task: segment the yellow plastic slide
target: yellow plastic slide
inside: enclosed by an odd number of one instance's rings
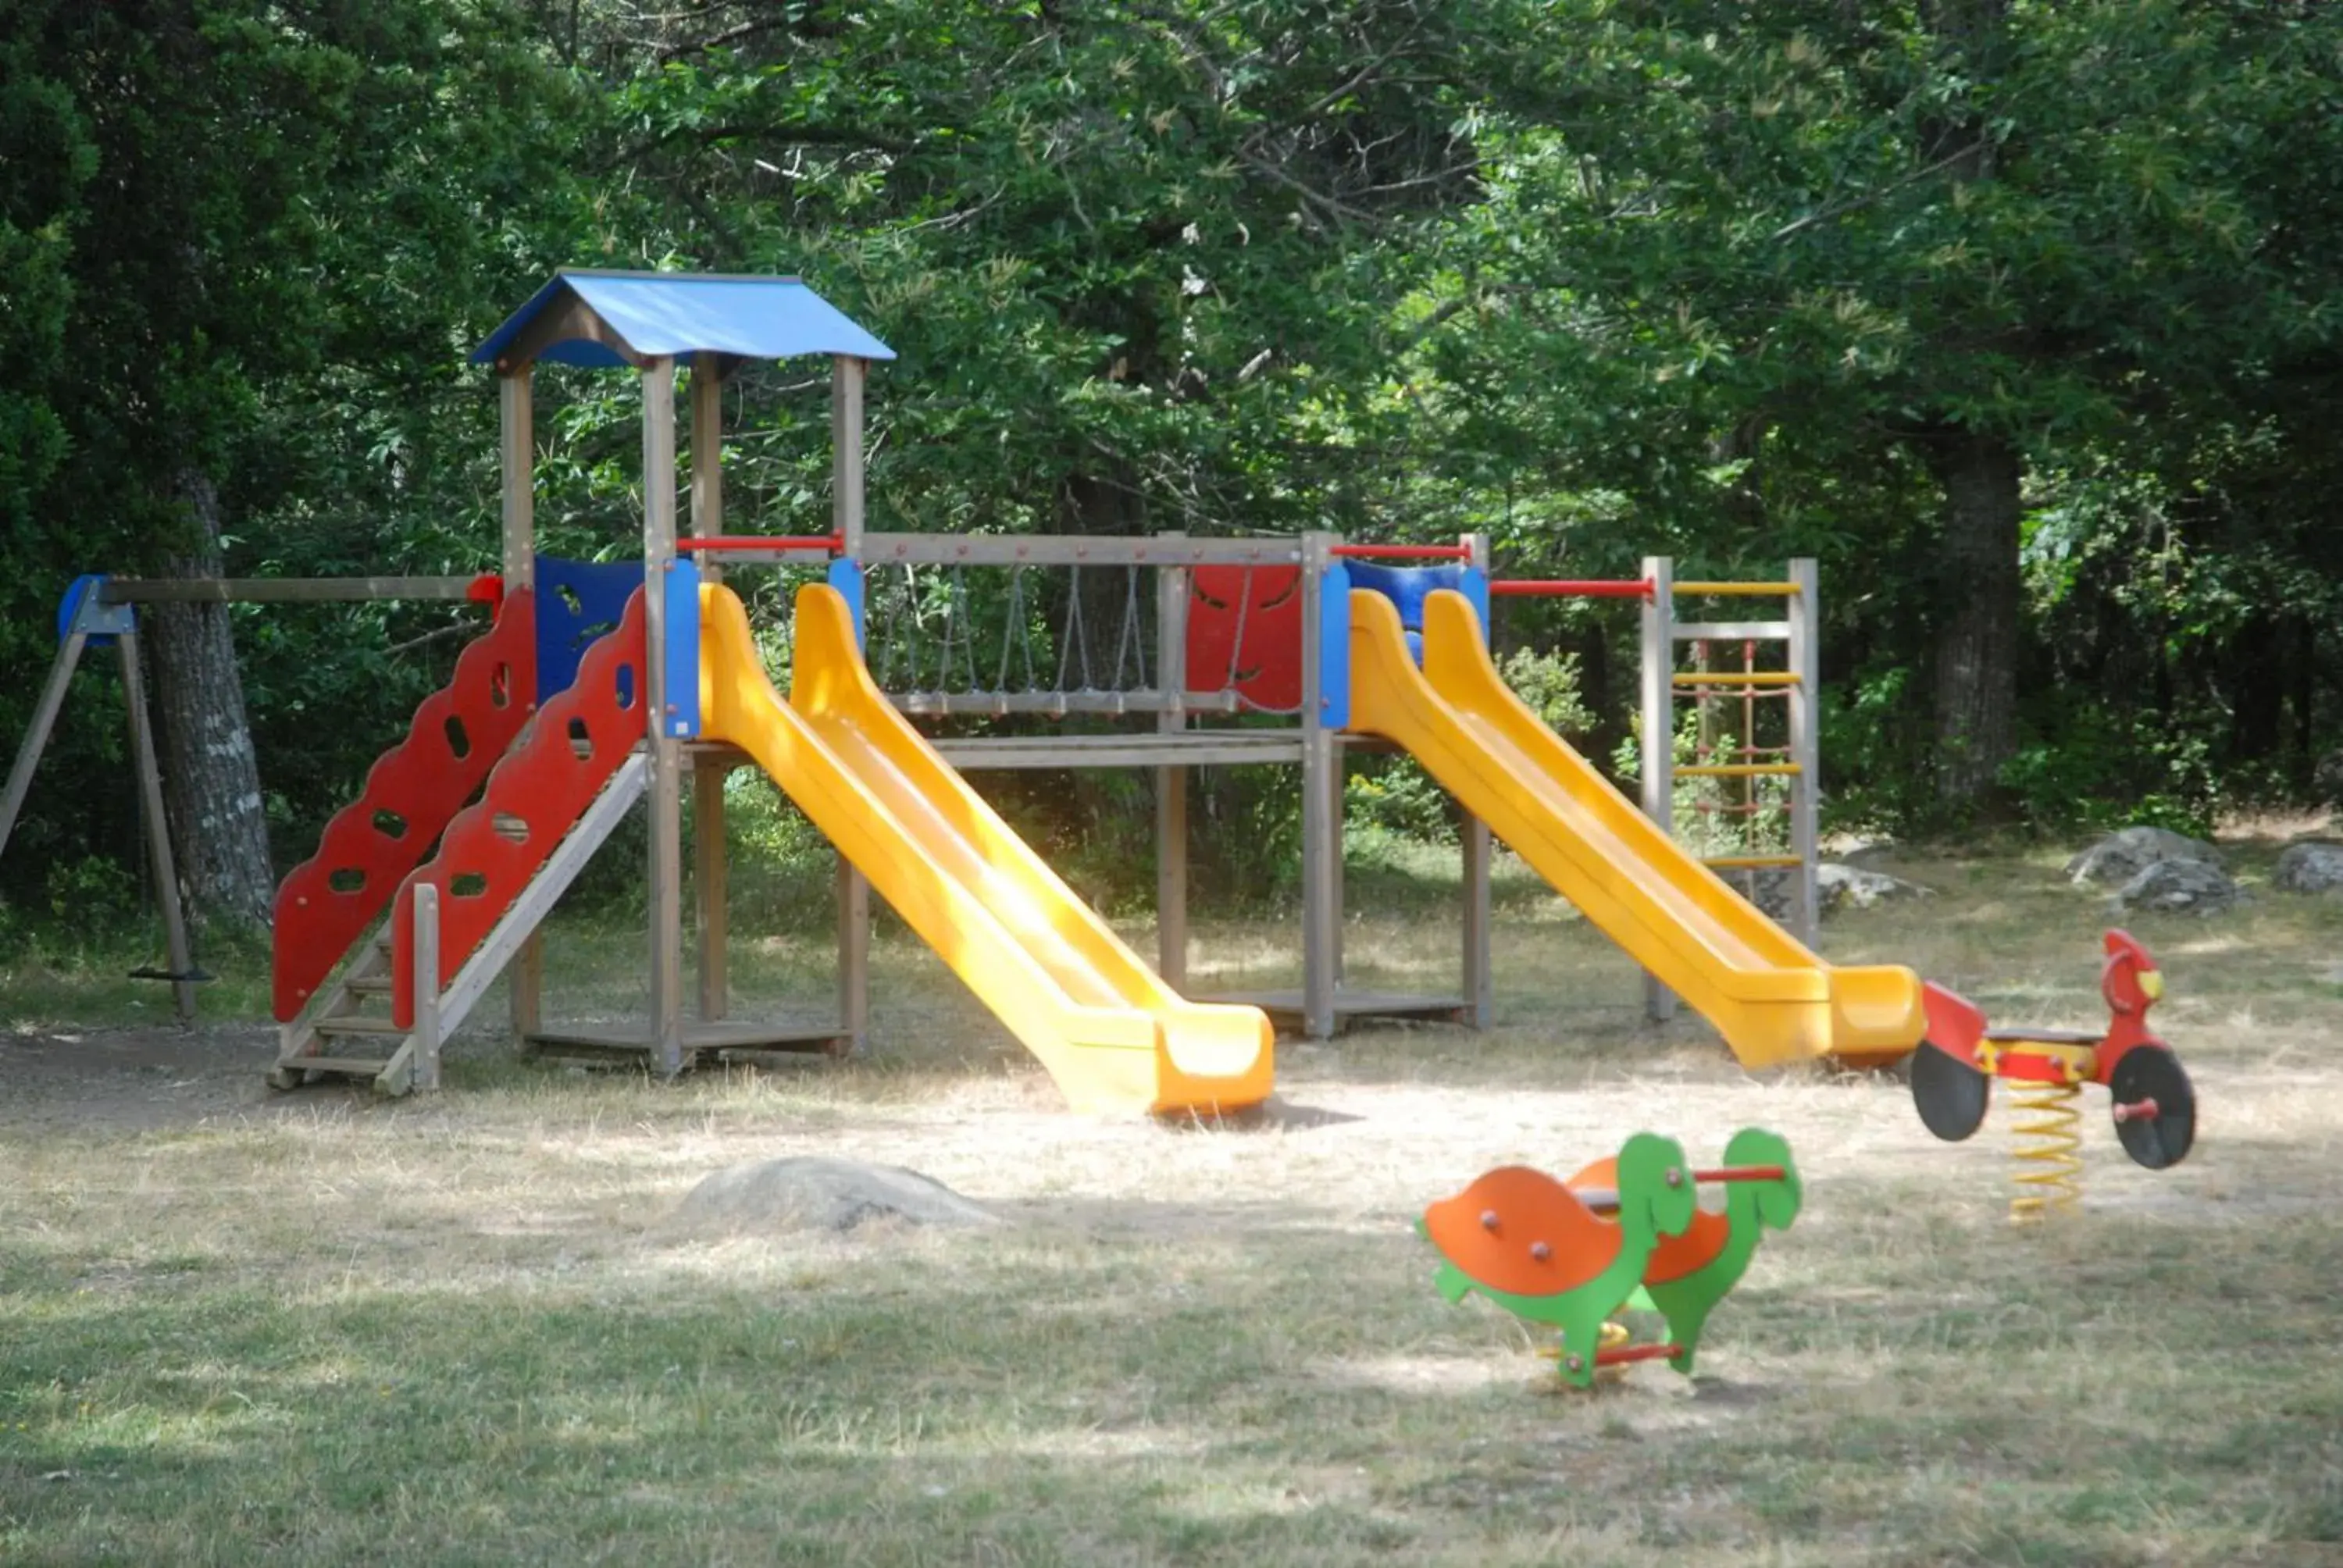
[[[1925,1029],[1921,981],[1905,967],[1835,967],[1819,959],[1682,849],[1511,693],[1491,661],[1471,602],[1454,591],[1436,590],[1426,598],[1423,668],[1411,660],[1395,606],[1381,594],[1352,592],[1350,729],[1382,735],[1410,750],[1438,781],[1631,956],[1716,1027],[1743,1063],[1759,1066],[1830,1054],[1870,1060],[1900,1056],[1919,1042]]]
[[[746,750],[870,883],[1044,1065],[1076,1111],[1115,1113],[1230,1111],[1259,1103],[1272,1091],[1272,1026],[1256,1008],[1190,1003],[1169,988],[1025,845],[887,702],[863,664],[849,608],[834,588],[809,585],[797,595],[792,698],[784,704],[764,673],[740,600],[720,586],[701,588],[701,701],[703,735]]]

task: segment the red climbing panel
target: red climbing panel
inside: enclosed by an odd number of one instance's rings
[[[1234,689],[1248,703],[1263,709],[1293,710],[1302,701],[1302,599],[1299,567],[1200,566],[1192,569],[1187,645],[1187,688],[1200,693]]]
[[[494,768],[481,799],[449,823],[437,854],[399,888],[393,918],[393,1020],[403,1029],[413,1025],[415,996],[412,956],[414,886],[427,880],[440,891],[440,974],[429,982],[444,990],[648,731],[642,706],[647,683],[644,597],[639,590],[630,598],[619,626],[587,648],[576,681],[545,704],[528,737]]]
[[[526,588],[504,596],[490,630],[463,649],[448,685],[419,705],[405,739],[373,764],[359,797],[329,820],[315,855],[293,870],[280,885],[274,906],[273,1010],[279,1022],[293,1020],[335,966],[390,902],[403,879],[424,857],[523,727],[535,704],[535,598]]]

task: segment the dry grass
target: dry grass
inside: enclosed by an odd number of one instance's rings
[[[1893,1081],[1744,1076],[1687,1024],[1646,1030],[1630,970],[1582,924],[1516,878],[1505,885],[1498,1030],[1388,1029],[1284,1050],[1277,1110],[1249,1128],[1175,1128],[1076,1119],[929,958],[882,945],[877,1053],[855,1066],[712,1076],[672,1087],[509,1065],[492,1036],[466,1042],[444,1097],[393,1106],[333,1092],[266,1098],[259,1030],[217,1029],[189,1045],[137,1033],[15,1035],[0,1056],[0,1561],[1337,1563],[2343,1563],[2343,1380],[2333,1330],[2343,1239],[2331,1211],[2343,1074],[2331,1066],[2343,910],[2273,895],[2221,923],[2136,926],[2166,962],[2173,998],[2161,1019],[2197,1080],[2206,1131],[2190,1164],[2159,1176],[2124,1162],[2093,1104],[2087,1217],[2055,1231],[2008,1226],[2005,1128],[1956,1148],[1929,1141]],[[1443,1305],[1411,1216],[1499,1161],[1566,1168],[1652,1126],[1705,1159],[1751,1122],[1785,1132],[1807,1172],[1807,1209],[1713,1322],[1697,1384],[1649,1366],[1594,1398],[1557,1394],[1524,1332],[1484,1304]],[[1898,868],[1941,896],[1832,925],[1835,957],[1904,959],[2013,1016],[2093,1023],[2097,900],[2062,887],[2049,861],[1934,859]],[[684,1241],[660,1220],[700,1174],[735,1161],[797,1151],[914,1165],[1011,1217],[999,1231]],[[1347,937],[1358,979],[1434,986],[1451,975],[1451,930],[1410,900],[1370,898]],[[749,1005],[820,1004],[823,956],[774,940],[738,954]],[[623,1009],[635,941],[582,933],[558,946],[578,1012]],[[1201,954],[1227,983],[1273,983],[1289,951],[1283,930],[1217,929]]]

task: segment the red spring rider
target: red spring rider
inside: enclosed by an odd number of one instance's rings
[[[2163,978],[2144,946],[2122,930],[2107,932],[2100,989],[2112,1015],[2103,1034],[2029,1027],[1989,1028],[1981,1009],[1934,982],[1924,988],[1929,1034],[1911,1060],[1910,1082],[1916,1110],[1929,1131],[1947,1141],[1966,1141],[1981,1126],[1989,1107],[1993,1078],[2011,1081],[2022,1117],[2016,1134],[2034,1142],[2019,1150],[2021,1195],[2013,1203],[2014,1217],[2026,1219],[2075,1206],[2080,1197],[2079,1116],[2073,1103],[2085,1081],[2108,1088],[2117,1139],[2135,1162],[2152,1170],[2167,1169],[2185,1160],[2195,1140],[2195,1097],[2188,1079],[2168,1045],[2149,1030],[2147,1014],[2163,994]]]

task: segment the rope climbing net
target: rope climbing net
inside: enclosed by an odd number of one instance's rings
[[[1102,563],[926,561],[896,558],[870,565],[864,580],[868,661],[878,682],[905,712],[934,716],[1163,712],[1295,712],[1299,710],[1299,608],[1292,567],[1242,564],[1187,568],[1130,561]]]

